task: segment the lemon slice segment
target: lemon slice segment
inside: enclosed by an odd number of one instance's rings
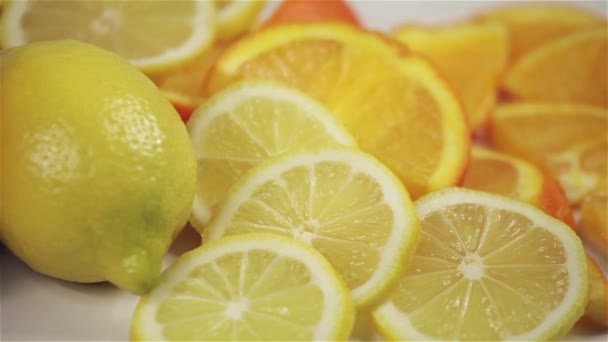
[[[97,45],[120,55],[145,72],[159,72],[184,63],[203,53],[212,45],[215,34],[215,6],[208,1],[183,0],[183,1],[8,1],[3,11],[2,46],[6,48],[23,45],[34,41],[64,39],[77,39]]]
[[[346,129],[321,104],[299,91],[271,81],[245,81],[233,85],[212,97],[194,112],[188,123],[188,128],[196,154],[198,165],[198,185],[191,222],[197,229],[202,230],[212,216],[215,206],[226,197],[229,188],[245,171],[270,157],[276,156],[294,150],[298,150],[330,145],[339,145],[356,146],[355,142]]]
[[[588,294],[587,262],[582,243],[570,227],[530,205],[501,196],[465,189],[449,188],[420,198],[416,204],[422,227],[422,237],[413,260],[386,303],[379,306],[373,313],[377,326],[385,337],[396,340],[430,340],[475,341],[519,340],[536,341],[557,339],[567,333],[584,311]]]
[[[315,250],[293,239],[271,234],[247,234],[213,241],[183,255],[163,273],[160,285],[141,299],[137,306],[131,325],[132,340],[143,341],[193,341],[264,340],[269,341],[308,340],[312,341],[335,340],[346,340],[354,322],[354,307],[347,288],[330,264]]]
[[[217,20],[217,30],[218,40],[225,42],[230,41],[236,38],[240,35],[244,33],[253,25],[266,4],[266,0],[215,0],[218,7]]]
[[[268,232],[295,237],[319,250],[341,274],[350,289],[356,305],[362,307],[371,304],[384,294],[395,281],[414,250],[419,236],[419,227],[413,204],[404,186],[388,169],[374,158],[360,151],[343,147],[331,147],[314,151],[294,153],[271,159],[250,170],[233,186],[229,195],[220,207],[217,214],[203,232],[203,239],[213,240],[228,235],[255,232]]]

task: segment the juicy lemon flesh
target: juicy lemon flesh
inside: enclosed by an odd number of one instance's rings
[[[411,324],[423,334],[449,340],[498,340],[527,332],[541,323],[563,300],[569,286],[565,252],[561,243],[553,234],[535,225],[527,218],[514,212],[471,204],[459,204],[430,214],[422,219],[423,235],[410,269],[399,285],[398,295],[392,300],[407,316]],[[442,312],[440,324],[436,318],[438,312]]]
[[[196,268],[183,280],[175,285],[170,296],[159,305],[156,316],[157,320],[163,327],[163,335],[170,340],[269,340],[314,340],[314,329],[323,313],[323,294],[313,280],[308,268],[296,260],[278,255],[267,250],[253,250],[246,252],[229,254]]]
[[[183,255],[164,272],[162,282],[138,303],[131,326],[132,340],[169,340],[173,341],[200,340],[216,341],[237,340],[247,341],[256,340],[310,340],[345,340],[351,330],[355,315],[353,303],[348,290],[339,275],[319,252],[296,240],[273,234],[248,234],[237,236],[225,237],[205,244]]]
[[[191,27],[184,24],[185,18],[190,18],[195,11],[195,3],[190,1],[172,1],[169,6],[167,2],[161,1],[83,1],[79,2],[69,1],[39,1],[31,3],[22,20],[26,42],[60,39],[80,39],[113,51],[130,60],[134,60],[163,54],[170,47],[174,46],[176,42],[184,42],[191,36]],[[142,13],[163,13],[162,19],[158,16],[147,16]],[[129,29],[137,26],[137,31]],[[136,34],[136,32],[146,32],[146,34]]]
[[[392,209],[384,200],[381,189],[375,181],[364,174],[353,173],[350,166],[338,163],[324,162],[311,167],[298,167],[285,172],[277,179],[266,183],[259,187],[251,197],[241,205],[226,230],[227,234],[238,234],[256,231],[275,233],[291,236],[310,244],[321,252],[341,274],[349,289],[357,288],[370,278],[381,258],[382,248],[387,242],[393,223]]]
[[[302,39],[281,46],[252,58],[241,65],[235,78],[256,78],[277,80],[304,91],[325,104],[349,130],[361,148],[375,156],[388,166],[403,180],[414,197],[427,191],[425,184],[436,169],[440,159],[438,155],[445,143],[440,124],[440,109],[433,96],[423,84],[401,67],[398,60],[367,51],[362,48],[348,47],[339,42],[325,39]],[[420,132],[432,132],[427,136],[422,137]],[[406,146],[417,146],[405,151]],[[405,152],[409,157],[403,158]]]
[[[175,111],[143,74],[117,56],[91,45],[75,41],[36,42],[10,50],[2,56],[2,219],[3,241],[17,256],[37,271],[66,280],[82,282],[96,282],[106,280],[135,293],[143,293],[154,285],[160,273],[162,258],[177,231],[182,228],[188,218],[195,187],[195,159],[186,130]],[[91,74],[91,70],[103,70],[104,77]]]
[[[253,25],[266,4],[266,0],[253,0],[245,1],[223,0],[216,0],[216,5],[218,9],[217,22],[217,40],[223,42],[228,42],[233,40],[241,35],[246,33]]]
[[[320,147],[339,143],[335,134],[314,116],[304,112],[307,110],[290,101],[264,97],[254,98],[230,109],[230,113],[217,115],[209,125],[203,138],[198,146],[198,187],[197,194],[204,204],[214,205],[224,199],[229,188],[243,173],[260,162],[273,156],[277,156],[288,151]]]

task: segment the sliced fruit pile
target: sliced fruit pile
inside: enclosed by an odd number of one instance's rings
[[[164,272],[160,284],[139,300],[131,327],[132,340],[343,340],[347,339],[434,340],[552,340],[568,334],[574,326],[607,329],[608,284],[592,255],[608,257],[607,195],[608,157],[608,40],[606,19],[580,10],[551,6],[520,6],[496,9],[456,23],[432,26],[403,22],[390,33],[369,31],[346,1],[335,0],[317,1],[285,0],[263,22],[254,23],[264,4],[259,1],[189,1],[173,7],[150,1],[144,17],[134,1],[122,6],[54,6],[49,2],[8,3],[2,18],[2,44],[8,47],[67,33],[48,29],[67,17],[79,19],[65,25],[67,32],[83,32],[84,38],[121,54],[145,72],[166,95],[185,120],[197,163],[197,182],[190,223],[202,235],[202,245],[183,255]],[[158,25],[161,18],[181,18],[179,24]]]
[[[278,81],[301,90],[323,103],[351,132],[361,149],[373,155],[385,164],[400,178],[415,199],[430,191],[456,184],[461,177],[468,159],[470,146],[468,127],[465,120],[465,113],[458,98],[433,66],[422,57],[409,53],[404,46],[378,34],[335,22],[318,23],[296,23],[273,26],[244,37],[233,44],[219,59],[206,80],[206,91],[213,93],[234,82],[245,79],[268,79]]]
[[[194,226],[201,231],[209,221],[215,206],[226,198],[230,186],[247,170],[270,157],[277,156],[290,151],[308,149],[333,144],[356,146],[355,141],[345,128],[335,120],[325,107],[297,90],[288,88],[276,83],[265,81],[245,81],[240,83],[234,84],[210,98],[196,110],[187,124],[192,143],[195,147],[198,166],[198,186],[191,220]]]
[[[133,318],[132,341],[216,341],[237,340],[246,341],[305,340],[314,341],[345,340],[349,334],[354,320],[354,307],[345,284],[333,268],[320,253],[300,242],[273,234],[243,234],[211,242],[185,254],[163,274],[161,284],[152,291],[139,303]]]
[[[509,93],[505,78],[513,64],[511,34],[514,24],[493,19],[500,11],[465,23],[433,28],[403,24],[392,37],[365,30],[358,21],[349,20],[349,10],[341,17],[330,11],[324,20],[303,10],[301,20],[289,13],[290,6],[316,6],[287,0],[261,29],[241,37],[224,50],[209,70],[202,85],[207,101],[195,111],[188,124],[198,160],[199,183],[191,222],[203,235],[203,248],[241,237],[270,233],[301,241],[319,251],[341,278],[355,303],[351,339],[511,340],[515,339],[542,340],[563,337],[584,313],[581,325],[605,326],[606,280],[591,257],[586,254],[573,213],[574,195],[595,187],[582,175],[605,175],[595,158],[602,153],[586,146],[561,150],[570,143],[552,142],[550,135],[571,139],[605,134],[606,110],[588,104],[532,103]],[[240,328],[251,332],[264,327],[263,323],[251,323],[244,313],[254,317],[264,311],[253,307],[254,298],[236,319],[231,308],[253,294],[234,290],[239,277],[225,277],[225,281],[205,287],[224,294],[218,308],[205,319],[220,320],[211,330],[224,329],[213,337],[265,336],[242,334]],[[173,284],[156,292],[153,306],[144,298],[137,311],[157,310],[186,288]],[[154,331],[166,337],[174,333],[165,319],[145,322],[135,319],[133,331]],[[565,165],[545,163],[548,153],[534,150],[536,144],[567,160],[583,149],[585,158]],[[231,262],[218,265],[214,272],[230,272],[231,267],[247,272],[250,261],[232,257]],[[190,334],[179,338],[202,338],[194,328],[199,320],[172,317]],[[272,319],[300,326],[289,314],[274,310]],[[339,315],[330,325],[337,330],[344,326]],[[519,128],[519,138],[510,135],[509,124]],[[558,122],[562,110],[565,120],[576,114],[578,120]],[[586,222],[596,222],[598,215],[586,213]],[[545,137],[532,132],[542,123]],[[182,266],[176,265],[166,273],[175,275]],[[308,317],[315,322],[318,310]],[[590,202],[585,212],[595,211]]]
[[[2,47],[8,48],[42,40],[76,39],[88,42],[107,49],[120,55],[142,70],[148,72],[162,71],[183,63],[206,51],[213,43],[216,29],[214,23],[216,12],[214,2],[189,0],[176,2],[152,2],[92,1],[82,2],[60,1],[6,1],[2,15]]]
[[[266,4],[265,0],[240,1],[236,0],[214,0],[210,1],[190,0],[168,1],[68,1],[8,0],[3,7],[0,42],[0,46],[8,48],[42,40],[75,39],[91,43],[119,54],[148,75],[174,105],[185,122],[191,113],[203,100],[200,85],[208,69],[225,46],[250,29]]]

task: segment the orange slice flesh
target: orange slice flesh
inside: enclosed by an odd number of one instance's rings
[[[468,158],[470,140],[463,109],[456,95],[431,65],[423,58],[406,53],[403,46],[377,34],[370,33],[345,24],[333,23],[297,23],[270,27],[239,40],[220,58],[206,81],[208,91],[212,92],[238,79],[274,79],[300,89],[322,102],[347,127],[362,149],[384,162],[406,185],[413,197],[418,197],[430,191],[454,184],[460,179]]]
[[[486,12],[479,17],[483,20],[503,23],[508,28],[510,37],[510,64],[514,62],[531,51],[547,42],[586,27],[604,25],[606,20],[592,13],[572,7],[548,5],[520,5],[501,8]]]
[[[508,32],[502,24],[488,22],[470,22],[461,24],[438,27],[427,27],[405,26],[398,28],[393,35],[414,51],[420,53],[429,59],[439,70],[461,96],[468,115],[469,123],[473,130],[481,127],[486,121],[489,110],[496,103],[496,88],[507,63],[509,42]]]
[[[576,143],[599,137],[605,137],[608,123],[608,113],[605,109],[591,106],[579,105],[565,105],[542,103],[518,103],[498,106],[492,113],[491,126],[491,140],[497,148],[517,156],[521,156],[538,164],[546,160],[546,156],[562,151]]]
[[[571,207],[558,185],[547,175],[533,165],[521,159],[482,147],[474,146],[472,150],[472,156],[463,180],[462,187],[489,192],[526,202],[540,208],[548,214],[563,221],[573,228],[576,227]]]
[[[606,174],[593,191],[592,191],[582,200],[580,211],[581,215],[579,225],[581,231],[581,235],[588,244],[604,257],[608,257],[608,186],[606,182]]]
[[[503,84],[506,90],[516,99],[539,101],[567,103],[582,103],[604,107],[608,107],[608,27],[602,26],[578,31],[540,46],[523,57],[515,64],[505,76]]]
[[[604,330],[608,328],[608,280],[600,267],[594,259],[588,254],[587,258],[589,281],[589,300],[585,310],[585,313],[577,323],[578,326],[593,330]]]
[[[499,106],[493,113],[491,121],[491,140],[496,148],[509,154],[520,157],[547,171],[559,182],[571,204],[576,204],[599,180],[601,175],[606,173],[606,146],[608,126],[608,112],[604,108],[582,105],[522,103]]]
[[[571,202],[578,203],[588,194],[598,187],[602,179],[608,176],[608,137],[599,137],[592,139],[588,139],[582,142],[573,144],[573,145],[558,153],[548,156],[547,161],[547,168],[552,175],[559,181]]]
[[[208,72],[218,57],[226,48],[228,44],[216,44],[208,52],[203,54],[187,64],[177,69],[172,70],[159,74],[149,75],[150,78],[170,101],[174,106],[182,118],[184,122],[187,122],[192,113],[205,99],[203,88],[203,82]]]

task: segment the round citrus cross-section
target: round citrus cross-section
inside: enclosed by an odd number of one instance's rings
[[[545,340],[556,339],[566,334],[583,313],[587,302],[588,288],[587,261],[583,244],[570,227],[533,206],[505,197],[483,192],[459,188],[450,188],[427,195],[416,202],[422,228],[422,238],[413,260],[386,302],[378,307],[373,314],[378,327],[386,338],[397,340],[475,340],[480,341]]]
[[[383,165],[374,158],[360,151],[343,147],[336,147],[288,154],[269,160],[250,170],[234,185],[227,199],[220,207],[217,214],[203,232],[203,240],[212,240],[228,235],[256,232],[269,232],[294,237],[309,244],[321,252],[339,272],[350,289],[356,305],[362,307],[377,301],[393,284],[416,247],[419,235],[419,227],[413,204],[401,182]]]
[[[218,341],[239,340],[243,341],[264,340],[268,341],[283,340],[345,340],[350,332],[354,319],[354,307],[344,282],[323,256],[308,246],[296,240],[272,234],[248,234],[239,236],[233,236],[207,243],[183,255],[163,273],[161,283],[141,299],[136,308],[131,324],[131,335],[133,341]]]

